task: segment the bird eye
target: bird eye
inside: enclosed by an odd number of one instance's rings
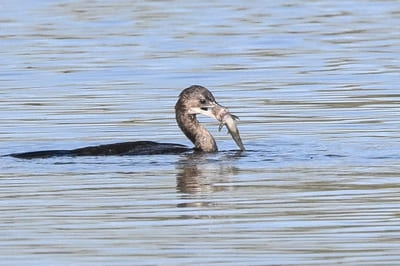
[[[200,99],[200,103],[202,104],[206,104],[206,100],[204,99]]]

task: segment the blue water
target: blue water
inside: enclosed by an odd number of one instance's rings
[[[281,2],[249,1],[220,1],[209,3],[190,1],[112,1],[8,1],[0,4],[0,154],[47,149],[70,149],[90,145],[139,140],[164,141],[191,145],[176,125],[173,107],[181,90],[193,84],[199,84],[211,89],[218,102],[240,117],[239,128],[247,151],[241,154],[225,129],[218,133],[218,123],[207,118],[199,118],[216,138],[220,152],[215,154],[146,156],[58,158],[31,160],[0,157],[0,259],[6,265],[32,264],[37,265],[174,265],[395,264],[400,260],[399,198],[399,157],[400,49],[400,7],[396,1],[287,1]]]

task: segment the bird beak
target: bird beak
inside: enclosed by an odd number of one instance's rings
[[[213,102],[213,103],[199,107],[190,108],[189,113],[190,114],[202,114],[209,117],[216,119],[218,122],[219,120],[217,116],[220,112],[220,110],[224,109],[225,108],[215,102]]]

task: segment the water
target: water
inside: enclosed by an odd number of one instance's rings
[[[0,68],[0,132],[1,154],[44,149],[69,149],[83,146],[144,139],[189,144],[174,122],[173,106],[180,91],[192,84],[200,84],[210,88],[219,102],[241,118],[239,127],[247,152],[240,154],[228,134],[219,132],[217,123],[207,118],[200,118],[216,138],[220,150],[218,154],[149,156],[61,158],[22,160],[0,157],[0,257],[3,264],[164,265],[369,264],[396,264],[400,260],[399,157],[400,49],[400,7],[397,1],[220,1],[209,3],[194,1],[111,1],[58,1],[3,1],[0,6]]]

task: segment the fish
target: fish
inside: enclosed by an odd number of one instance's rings
[[[215,112],[215,116],[219,122],[219,127],[218,129],[220,132],[224,125],[226,127],[228,131],[228,132],[232,137],[236,144],[240,149],[241,151],[245,151],[245,148],[242,142],[237,125],[236,121],[239,120],[239,117],[235,115],[231,114],[227,108],[223,107],[224,108],[218,108]]]

